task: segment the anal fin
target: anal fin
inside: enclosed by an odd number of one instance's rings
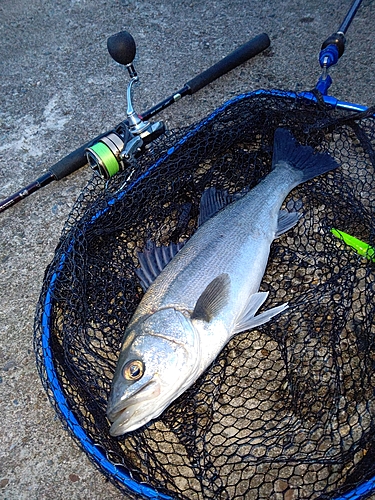
[[[288,304],[286,303],[267,310],[255,316],[255,315],[258,310],[266,300],[268,296],[268,292],[259,292],[250,296],[249,300],[246,307],[238,319],[233,332],[233,335],[249,329],[255,328],[267,322],[275,316],[288,308]]]
[[[286,210],[280,210],[278,219],[278,223],[277,230],[275,234],[275,238],[279,237],[281,235],[293,227],[297,224],[301,217],[301,214],[298,212],[290,212]]]

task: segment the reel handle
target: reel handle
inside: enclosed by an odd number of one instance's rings
[[[126,66],[132,64],[136,54],[136,47],[134,39],[131,34],[126,31],[122,31],[109,37],[107,41],[107,48],[109,53],[114,60],[118,63]]]

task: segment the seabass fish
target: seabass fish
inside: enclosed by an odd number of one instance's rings
[[[265,271],[272,241],[296,224],[301,216],[297,213],[280,210],[283,200],[295,186],[337,167],[337,163],[327,154],[315,154],[311,147],[299,145],[288,130],[280,128],[275,131],[272,171],[254,188],[242,197],[234,197],[211,188],[204,192],[201,202],[198,230],[181,248],[173,244],[168,247],[152,247],[139,254],[140,267],[138,274],[146,291],[125,332],[108,402],[107,415],[111,423],[110,434],[116,436],[135,430],[161,414],[166,407],[197,380],[231,338],[236,334],[263,324],[287,308],[286,303],[256,314],[267,298],[267,293],[258,291]]]

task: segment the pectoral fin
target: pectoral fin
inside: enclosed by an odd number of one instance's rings
[[[210,282],[202,293],[198,299],[190,319],[195,319],[202,320],[209,323],[222,309],[227,303],[229,298],[230,284],[230,279],[229,274],[223,273]]]
[[[256,316],[255,315],[258,310],[267,298],[269,292],[259,292],[250,296],[249,300],[246,307],[238,319],[233,332],[233,335],[259,326],[269,321],[273,317],[288,308],[288,304],[286,303],[276,307],[267,310]]]

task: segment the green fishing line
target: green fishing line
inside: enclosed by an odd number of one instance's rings
[[[119,170],[119,164],[117,159],[109,147],[102,142],[98,142],[89,148],[98,156],[108,172],[108,176],[111,177],[116,174]]]

